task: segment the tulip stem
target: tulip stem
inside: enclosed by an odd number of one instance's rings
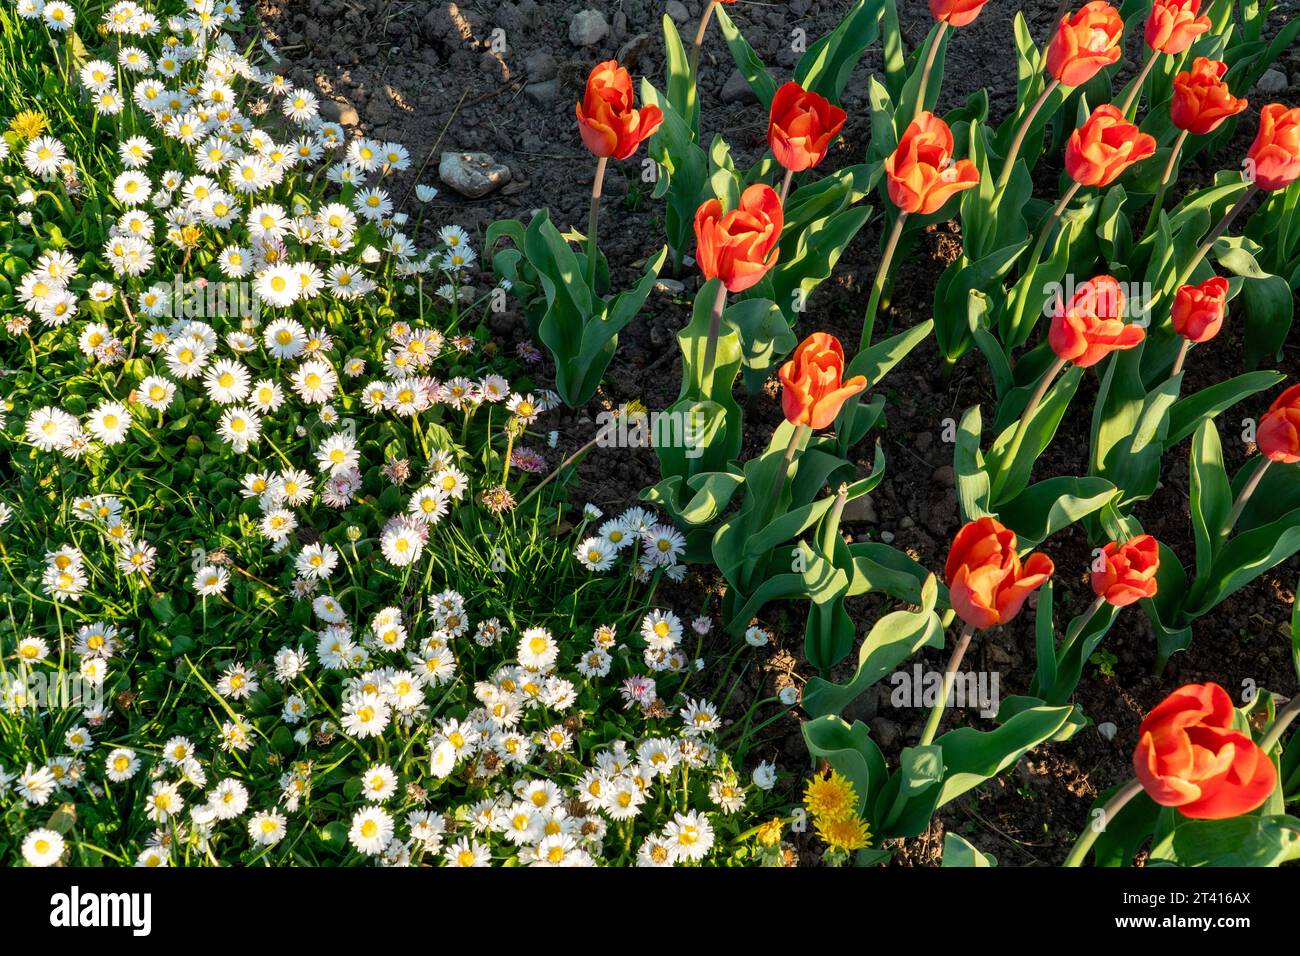
[[[842,483],[838,486],[836,499],[826,520],[823,537],[821,544],[823,553],[828,559],[833,561],[835,540],[838,535],[843,512],[847,502],[848,484]]]
[[[1104,595],[1098,595],[1073,626],[1068,629],[1067,633],[1058,650],[1057,655],[1058,660],[1062,660],[1083,632],[1084,632],[1094,616],[1098,613],[1106,602]]]
[[[791,434],[770,491],[769,498],[763,510],[765,517],[763,524],[758,530],[769,522],[782,494],[789,471],[794,458],[806,437],[811,431],[811,426],[802,423],[796,426]]]
[[[866,311],[860,341],[859,352],[870,347],[877,312],[892,261],[898,245],[908,213],[901,210],[889,236],[872,286]]]
[[[588,227],[588,243],[587,284],[591,291],[593,298],[597,298],[596,281],[598,251],[597,244],[598,215],[604,179],[608,163],[608,157],[598,157],[592,188]]]
[[[1183,338],[1172,369],[1170,377],[1171,379],[1181,373],[1191,344],[1191,339]]]
[[[941,41],[948,25],[946,21],[940,21],[937,29],[929,46],[920,77],[915,108],[912,119],[914,120],[927,109],[925,102],[928,83]]]
[[[704,392],[702,397],[711,397],[712,375],[713,364],[716,357],[718,340],[720,335],[721,319],[726,306],[727,286],[719,280],[719,287],[712,307],[703,365],[700,377],[700,384]]]
[[[1142,790],[1140,781],[1134,778],[1121,787],[1102,808],[1100,817],[1094,817],[1080,836],[1062,865],[1064,867],[1079,867],[1098,837],[1124,806]]]
[[[1015,433],[1005,455],[1000,461],[998,473],[992,479],[989,498],[990,507],[997,502],[999,493],[1017,457],[1032,419],[1053,381],[1066,364],[1066,360],[1058,357],[1040,381],[1019,419]]]
[[[1203,242],[1187,265],[1179,275],[1173,286],[1175,290],[1186,284],[1202,260],[1207,256],[1213,245],[1222,234],[1229,228],[1233,221],[1253,196],[1258,187],[1252,183],[1233,206],[1228,211]]]
[[[1245,508],[1249,499],[1260,483],[1272,460],[1264,457],[1262,464],[1257,467],[1254,473],[1243,488],[1232,508],[1219,533],[1220,543],[1228,538]]]
[[[1155,62],[1158,52],[1152,49],[1140,72],[1134,81],[1125,99],[1119,109],[1126,119],[1130,119],[1130,109],[1134,107],[1136,102],[1140,97],[1143,85]]]
[[[1082,187],[1080,183],[1074,182],[1057,204],[1045,222],[1037,238],[1018,286],[1024,290],[1016,296],[1012,314],[1012,319],[1008,329],[1008,350],[1015,347],[1024,309],[1029,297],[1031,283],[1043,252],[1056,225],[1069,203]]]
[[[1054,79],[1044,89],[1032,105],[1022,121],[1010,146],[1000,175],[995,188],[995,197],[999,197],[1008,183],[1019,152],[1035,118],[1050,96],[1060,84],[1059,80]]]
[[[975,628],[969,624],[965,624],[947,664],[940,698],[932,707],[918,746],[925,747],[932,743],[938,731],[955,680],[955,676],[975,632]]]
[[[1287,705],[1276,714],[1274,721],[1269,730],[1259,744],[1260,747],[1267,755],[1280,740],[1282,735],[1300,713],[1300,694],[1291,699]]]
[[[689,58],[690,76],[692,83],[697,83],[698,75],[698,68],[701,51],[708,25],[713,15],[717,0],[709,0],[701,16],[694,39],[693,46]],[[695,93],[698,100],[698,86]],[[687,117],[688,123],[691,118]]]
[[[794,170],[786,168],[780,192],[780,203],[783,209],[791,187]]]
[[[1180,153],[1189,134],[1188,130],[1182,130],[1173,145],[1163,174],[1159,184],[1142,234],[1143,238],[1150,232],[1156,222],[1163,207],[1166,192],[1174,177]]]

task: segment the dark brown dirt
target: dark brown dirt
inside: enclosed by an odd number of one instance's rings
[[[480,236],[490,222],[548,206],[559,228],[584,228],[593,163],[577,136],[572,109],[592,64],[611,55],[662,87],[661,3],[643,0],[587,4],[555,0],[449,3],[432,0],[260,0],[262,25],[284,52],[286,74],[318,90],[349,128],[408,145],[417,170],[397,181],[408,189],[418,180],[443,188],[425,216],[434,225],[456,222]],[[1008,865],[1059,864],[1098,793],[1128,777],[1136,725],[1146,711],[1182,682],[1215,680],[1236,695],[1248,679],[1289,697],[1296,689],[1286,632],[1300,560],[1292,559],[1198,621],[1194,645],[1154,678],[1155,640],[1144,614],[1126,610],[1102,646],[1116,658],[1111,677],[1089,664],[1075,699],[1093,720],[1117,725],[1113,743],[1089,726],[1069,742],[1034,750],[1018,767],[940,812],[929,832],[900,850],[899,861],[916,866],[938,863],[944,829],[954,829]],[[929,339],[886,381],[888,427],[880,435],[889,465],[885,479],[872,498],[878,522],[848,529],[878,539],[883,532],[929,568],[939,569],[959,520],[951,470],[951,447],[940,439],[942,423],[978,401],[991,410],[994,392],[979,354],[966,356],[945,388],[932,379],[940,361]],[[655,410],[675,399],[681,378],[673,336],[686,322],[698,279],[685,274],[686,292],[677,298],[657,291],[622,339],[602,392],[588,408],[567,414],[555,460],[588,440],[596,411],[636,398]],[[1015,66],[1010,17],[1022,8],[1038,42],[1047,38],[1058,3],[992,0],[976,22],[952,39],[939,108],[948,110],[986,86],[996,121],[1014,105]],[[635,179],[640,166],[615,163],[606,181],[601,240],[619,283],[631,279],[662,241],[661,207]],[[772,4],[736,2],[727,9],[764,61],[784,79],[795,62],[788,35],[798,26],[813,40],[830,29],[847,8],[846,0],[794,0]],[[742,164],[763,151],[767,117],[752,98],[721,101],[733,64],[714,25],[709,32],[700,80],[705,139],[721,132]],[[809,304],[809,322],[856,343],[868,287],[880,258],[879,219],[869,222]],[[931,316],[935,279],[961,246],[955,223],[929,229],[896,271],[893,293],[881,321],[899,330]],[[653,452],[597,451],[584,460],[571,496],[615,511],[659,477]],[[768,667],[746,671],[735,706],[809,676],[800,659],[804,609],[780,604],[764,612],[777,643]],[[1187,560],[1193,549],[1186,502],[1188,441],[1165,456],[1164,488],[1137,510],[1145,527]],[[1025,692],[1035,664],[1031,613],[1006,628],[979,636],[966,666],[1000,673],[1002,696]],[[447,149],[487,151],[512,168],[513,183],[480,201],[464,200],[437,183],[438,154]],[[1048,540],[1045,549],[1057,563],[1058,621],[1087,605],[1088,543],[1078,525]],[[1083,474],[1095,378],[1082,386],[1036,475]],[[878,44],[869,50],[843,97],[850,120],[823,168],[828,171],[861,161],[869,135],[866,77],[880,68]],[[889,758],[920,734],[923,713],[889,708],[887,689],[879,702],[869,693],[845,714],[867,721]],[[1185,394],[1240,370],[1241,337],[1233,325],[1190,359]],[[808,771],[796,713],[773,724],[751,759],[774,758],[795,775]],[[1224,154],[1196,157],[1179,180],[1186,189],[1209,181],[1215,168],[1235,165],[1255,132],[1249,112]],[[597,46],[578,50],[567,39],[570,17],[588,5],[602,10],[614,28]],[[555,59],[559,93],[546,103],[524,93],[530,59],[543,50]],[[761,447],[780,418],[779,402],[759,399],[747,421],[748,446]],[[910,50],[931,25],[924,0],[899,0],[900,22]],[[520,315],[493,317],[492,329],[508,348],[527,337]],[[705,572],[677,589],[683,607],[694,607],[717,582]],[[1296,103],[1300,50],[1293,48],[1276,65],[1293,78],[1289,89],[1268,97]],[[864,632],[889,602],[869,596],[851,607]],[[1053,195],[1058,170],[1050,157],[1038,170],[1039,195]],[[688,0],[679,30],[689,42],[703,2]],[[1243,463],[1247,450],[1238,442],[1224,441],[1230,471]],[[1293,335],[1281,370],[1300,372],[1300,349]],[[1262,395],[1228,414],[1259,415]],[[946,719],[986,727],[989,723],[966,712]],[[491,50],[493,29],[504,29],[505,53]],[[943,668],[943,654],[926,652],[926,667]],[[800,852],[816,855],[806,839]]]

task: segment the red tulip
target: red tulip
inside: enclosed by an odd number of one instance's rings
[[[1048,73],[1065,86],[1075,87],[1087,82],[1102,69],[1117,62],[1121,55],[1120,43],[1123,31],[1123,23],[1116,9],[1104,0],[1093,0],[1082,7],[1077,13],[1063,17],[1047,48],[1046,67]]]
[[[1049,331],[1049,343],[1057,356],[1080,367],[1088,367],[1096,364],[1112,352],[1133,348],[1145,338],[1145,329],[1124,323],[1125,296],[1116,280],[1103,274],[1081,285],[1068,303],[1058,302]]]
[[[816,430],[828,427],[836,418],[843,404],[867,387],[867,379],[860,375],[844,380],[844,353],[840,342],[829,333],[817,332],[809,336],[796,350],[792,358],[781,367],[778,374],[783,388],[782,404],[785,416],[792,424],[807,425]]]
[[[1175,75],[1173,98],[1171,104],[1171,119],[1175,126],[1196,135],[1205,135],[1217,128],[1229,117],[1246,110],[1247,99],[1234,97],[1227,84],[1222,81],[1228,66],[1223,62],[1203,57],[1197,57],[1190,70]]]
[[[1122,544],[1111,542],[1104,547],[1102,557],[1105,566],[1098,570],[1095,566],[1091,574],[1091,587],[1096,595],[1115,607],[1124,607],[1145,598],[1152,598],[1157,592],[1156,576],[1159,564],[1159,545],[1150,534],[1141,534]]]
[[[1067,172],[1073,180],[1083,186],[1107,186],[1133,164],[1154,154],[1156,146],[1153,136],[1140,132],[1114,105],[1104,104],[1093,111],[1084,124],[1072,133],[1067,143],[1064,159]]]
[[[1276,771],[1271,758],[1246,734],[1234,728],[1234,709],[1228,693],[1215,683],[1185,685],[1172,693],[1146,716],[1139,728],[1133,763],[1139,782],[1155,803],[1176,808],[1185,816],[1196,819],[1224,819],[1252,812],[1266,801],[1276,786]]]
[[[961,27],[969,24],[977,17],[988,0],[929,0],[929,8],[932,15],[937,21],[945,23],[952,27]]]
[[[1247,155],[1247,161],[1252,172],[1250,178],[1258,188],[1271,191],[1285,188],[1300,177],[1300,107],[1288,108],[1279,103],[1265,105],[1261,111],[1259,131]]]
[[[1018,555],[1016,535],[992,517],[984,517],[963,526],[954,538],[945,567],[945,576],[949,589],[951,607],[966,624],[981,629],[1006,623],[1016,616],[1031,593],[1047,581],[1054,571],[1053,561],[1045,555],[1033,553],[1022,563]]]
[[[797,82],[788,82],[777,90],[772,102],[767,135],[768,143],[778,163],[788,170],[801,172],[819,164],[825,156],[831,142],[843,127],[847,113],[816,93],[804,90]]]
[[[635,110],[632,82],[628,72],[611,59],[595,66],[589,74],[583,101],[574,107],[584,144],[594,156],[624,160],[634,153],[641,142],[656,132],[663,120],[660,109],[653,105]]]
[[[1261,453],[1274,462],[1289,463],[1300,462],[1300,384],[1287,389],[1275,400],[1259,422],[1256,432],[1256,443]]]
[[[741,292],[759,282],[776,261],[776,248],[783,226],[783,213],[779,198],[772,188],[764,184],[756,184],[747,188],[742,194],[737,208],[724,214],[720,201],[712,198],[701,205],[695,214],[696,256],[700,269],[706,278],[719,278],[730,292]]]
[[[1201,0],[1156,0],[1147,20],[1144,34],[1147,45],[1154,51],[1174,55],[1184,53],[1195,39],[1210,29],[1211,23],[1208,16],[1198,16]]]
[[[1210,340],[1220,331],[1226,314],[1229,285],[1226,279],[1215,276],[1198,285],[1184,285],[1177,290],[1172,310],[1172,323],[1175,333],[1195,343],[1202,343]]]
[[[904,212],[927,215],[937,212],[952,195],[979,184],[979,172],[970,160],[952,161],[954,141],[950,129],[943,120],[928,112],[921,112],[907,127],[896,149],[885,161],[888,192],[894,203]]]

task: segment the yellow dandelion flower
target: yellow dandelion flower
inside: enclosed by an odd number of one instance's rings
[[[859,816],[855,815],[836,820],[818,819],[814,823],[818,834],[833,850],[852,852],[868,846],[871,838],[867,824]]]
[[[10,130],[23,139],[32,139],[42,134],[47,129],[47,122],[41,113],[31,110],[25,110],[14,116],[9,125]]]
[[[837,771],[832,770],[828,777],[816,776],[809,780],[804,795],[804,805],[816,820],[837,821],[856,815],[859,799],[851,782]]]
[[[759,844],[769,848],[777,846],[780,842],[783,831],[782,821],[777,817],[764,823],[758,827],[755,835]]]

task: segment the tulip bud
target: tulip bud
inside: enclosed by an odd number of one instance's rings
[[[868,387],[866,377],[859,375],[844,381],[844,353],[840,342],[833,336],[823,332],[816,332],[809,336],[796,350],[792,358],[781,367],[778,374],[783,388],[782,405],[787,420],[796,425],[807,425],[815,430],[825,428],[834,422],[844,402]]]
[[[982,629],[1006,623],[1016,616],[1031,593],[1047,581],[1054,571],[1052,559],[1038,553],[1030,554],[1022,564],[1018,551],[1016,534],[992,517],[984,517],[963,526],[954,538],[945,566],[945,574],[953,610],[969,626]]]
[[[1096,595],[1115,607],[1124,607],[1145,598],[1152,598],[1157,592],[1156,574],[1159,566],[1159,545],[1151,535],[1141,534],[1121,545],[1115,542],[1108,543],[1103,550],[1104,567],[1100,570],[1094,569],[1091,575],[1091,587]]]
[[[1289,463],[1300,462],[1300,385],[1295,385],[1285,390],[1273,403],[1259,422],[1256,432],[1256,443],[1261,453],[1274,462]]]
[[[1075,87],[1084,84],[1104,68],[1117,62],[1121,55],[1120,43],[1123,32],[1123,23],[1116,9],[1104,0],[1094,0],[1084,5],[1077,13],[1062,18],[1046,52],[1046,69],[1051,76],[1066,86]]]
[[[952,161],[954,141],[950,129],[943,120],[928,112],[921,112],[906,129],[896,149],[885,161],[888,192],[894,203],[904,212],[928,215],[938,211],[952,195],[979,184],[979,172],[970,160]]]
[[[1221,329],[1227,308],[1228,283],[1226,279],[1216,276],[1198,285],[1184,285],[1177,290],[1172,310],[1172,322],[1175,333],[1195,343],[1203,343],[1213,338]]]

